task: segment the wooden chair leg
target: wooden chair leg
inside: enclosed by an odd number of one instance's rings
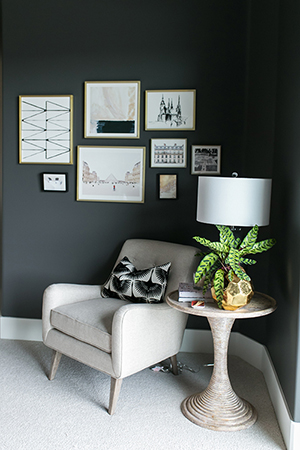
[[[170,356],[172,371],[174,375],[178,375],[177,357],[177,356],[175,355],[171,357]]]
[[[53,350],[52,361],[49,377],[48,377],[50,381],[53,380],[56,374],[60,361],[62,355],[60,352]]]
[[[111,382],[110,397],[108,413],[111,415],[113,415],[115,411],[117,402],[119,395],[121,387],[122,381],[122,379],[114,379],[112,376],[111,378]]]

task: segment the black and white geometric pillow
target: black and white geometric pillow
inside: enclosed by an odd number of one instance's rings
[[[123,300],[128,300],[137,303],[158,303],[163,301],[163,299],[167,284],[169,271],[171,264],[170,262],[162,265],[142,270],[137,270],[127,257],[125,256],[117,265],[102,288],[102,297],[108,297],[119,298]]]

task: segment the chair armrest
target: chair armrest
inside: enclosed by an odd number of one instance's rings
[[[112,332],[112,359],[114,371],[118,377],[122,378],[141,370],[178,353],[181,345],[188,315],[172,308],[166,303],[158,304],[131,304],[123,306],[116,312],[113,319]]]
[[[53,328],[50,322],[50,318],[51,310],[59,306],[63,305],[91,299],[101,297],[101,286],[99,285],[61,284],[53,284],[46,288],[43,295],[42,314],[43,340],[45,342],[48,332]]]

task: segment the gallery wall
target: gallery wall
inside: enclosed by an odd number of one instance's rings
[[[221,145],[221,174],[228,177],[234,170],[243,176],[243,162],[247,32],[247,2],[215,0],[159,1],[146,2],[114,0],[106,1],[54,0],[50,2],[11,0],[2,0],[3,66],[3,285],[2,316],[40,318],[42,293],[46,286],[54,282],[101,283],[106,279],[124,240],[135,237],[165,240],[194,245],[193,236],[204,235],[209,238],[218,238],[213,228],[195,221],[197,176],[191,175],[190,160],[191,145]],[[146,147],[145,202],[141,204],[122,203],[76,202],[76,145],[137,145]],[[73,137],[75,158],[72,166],[18,164],[18,95],[54,95],[72,94],[74,99],[74,118]],[[121,81],[141,80],[141,128],[140,139],[84,139],[84,81]],[[144,91],[156,89],[196,89],[196,131],[144,131]],[[150,167],[150,138],[188,138],[187,168],[178,169],[155,169]],[[170,201],[157,199],[157,175],[162,172],[178,174],[178,199]],[[40,183],[41,172],[67,172],[69,188],[67,193],[43,192]],[[205,321],[191,319],[189,326],[194,328],[207,326]]]

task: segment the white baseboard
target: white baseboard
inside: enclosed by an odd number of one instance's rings
[[[230,338],[228,354],[239,357],[255,367],[264,374],[265,379],[283,437],[288,450],[297,450],[300,439],[300,423],[292,421],[290,412],[287,404],[271,359],[266,347],[251,339],[239,333],[232,332]],[[1,331],[1,339],[14,339],[21,340],[42,341],[42,321],[38,319],[25,319],[19,318],[1,317],[0,329]],[[182,352],[194,352],[213,353],[213,347],[212,336],[210,330],[198,330],[186,329],[181,349]]]
[[[4,339],[21,340],[38,341],[42,341],[42,323],[41,319],[25,319],[21,318],[1,317],[1,338]]]

